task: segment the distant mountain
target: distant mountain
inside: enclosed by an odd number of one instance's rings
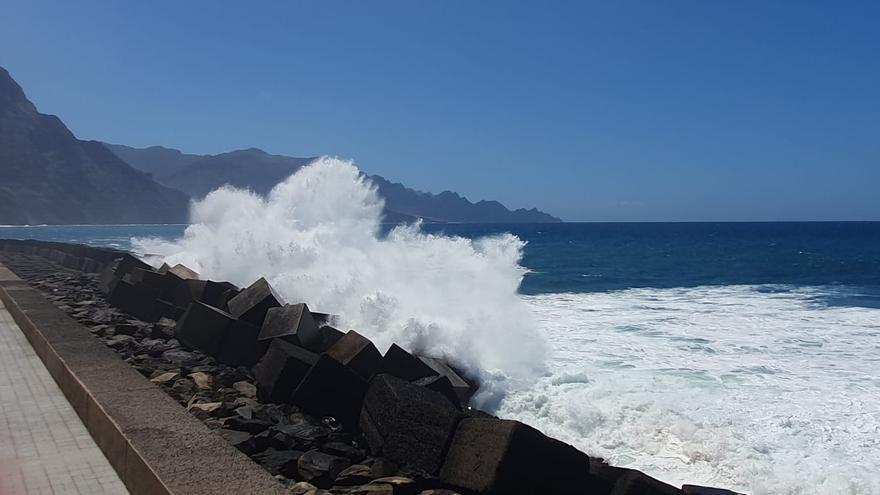
[[[160,183],[186,192],[194,197],[202,197],[209,192],[225,184],[247,188],[264,195],[276,184],[316,158],[301,158],[269,154],[259,149],[253,148],[214,155],[194,155],[158,146],[140,149],[121,145],[105,143],[107,147],[131,165],[151,174]],[[370,178],[377,186],[380,194],[386,201],[385,221],[400,222],[421,218],[429,222],[536,223],[557,222],[562,220],[535,209],[519,209],[512,211],[496,201],[481,201],[474,203],[453,192],[447,191],[437,194],[417,191],[373,174]]]
[[[159,184],[144,173],[130,166],[99,142],[78,140],[56,116],[39,113],[7,71],[0,66],[0,224],[179,223],[187,220],[189,198],[183,193]]]

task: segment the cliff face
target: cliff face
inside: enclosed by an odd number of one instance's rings
[[[129,164],[151,174],[160,183],[183,191],[197,198],[224,184],[247,188],[264,195],[276,184],[315,159],[269,154],[259,149],[254,148],[215,155],[198,155],[186,154],[176,150],[157,146],[141,149],[107,143],[106,146]],[[559,219],[536,209],[509,210],[497,201],[481,201],[473,203],[456,193],[447,191],[437,194],[416,191],[398,183],[394,183],[378,175],[373,175],[369,178],[375,183],[386,204],[386,221],[394,223],[422,218],[429,222],[537,223],[544,222],[559,222]]]
[[[56,116],[39,113],[7,71],[0,67],[0,187],[0,224],[57,224],[172,223],[185,222],[188,214],[188,198],[185,194],[159,184],[148,175],[129,166],[99,142],[78,140]]]

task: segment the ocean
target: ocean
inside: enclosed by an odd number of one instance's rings
[[[880,222],[830,222],[826,223],[674,223],[482,225],[466,224],[423,225],[422,231],[435,236],[457,236],[473,239],[509,232],[525,242],[520,263],[527,271],[517,292],[550,349],[545,372],[526,387],[510,389],[495,405],[498,415],[520,419],[615,464],[637,468],[672,484],[699,483],[738,489],[753,494],[880,494]],[[0,227],[0,237],[28,238],[131,248],[133,237],[180,238],[184,225],[134,225],[130,226]]]

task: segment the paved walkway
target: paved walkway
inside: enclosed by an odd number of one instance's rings
[[[79,494],[83,495],[104,494],[128,494],[127,490],[70,405],[4,306],[0,301],[0,495],[36,494],[41,495]]]

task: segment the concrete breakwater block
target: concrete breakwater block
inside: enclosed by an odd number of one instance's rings
[[[291,402],[293,392],[312,367],[318,360],[318,355],[280,339],[274,339],[270,344],[266,352],[254,368],[254,374],[261,400],[278,403]]]
[[[424,378],[438,376],[437,372],[423,361],[396,344],[392,344],[383,357],[380,372],[392,375],[407,381],[414,381]]]
[[[442,395],[453,405],[458,409],[461,410],[462,406],[460,402],[460,399],[450,381],[446,376],[432,376],[419,379],[412,382],[414,384],[426,388]]]
[[[326,351],[342,338],[345,334],[339,330],[329,325],[319,326],[320,344],[317,349],[309,349],[321,353]]]
[[[200,302],[192,302],[175,327],[174,335],[180,342],[189,347],[210,355],[216,356],[220,350],[227,333],[235,320],[231,315],[221,310]]]
[[[379,371],[382,361],[382,355],[371,341],[354,330],[350,330],[327,350],[326,354],[355,372],[364,380],[368,380]]]
[[[331,416],[347,426],[356,430],[364,396],[367,388],[367,382],[353,371],[330,356],[323,354],[309,371],[294,392],[292,398],[292,402],[304,411],[314,415],[323,416]]]
[[[598,493],[605,495],[606,491],[590,489],[597,486],[590,474],[590,460],[588,456],[569,445],[544,435],[537,430],[517,421],[485,418],[466,418],[459,422],[441,470],[440,477],[443,482],[462,489],[488,495],[531,493],[577,494]]]
[[[267,312],[259,336],[260,340],[268,340],[278,338],[283,339],[294,345],[298,345],[307,349],[320,352],[321,338],[317,325],[305,302],[296,304],[288,304],[281,307],[270,308]]]
[[[470,383],[444,361],[442,359],[423,356],[419,356],[419,359],[433,370],[439,375],[448,378],[455,392],[459,399],[458,403],[464,406],[468,404],[471,397],[477,388],[476,384]]]
[[[264,320],[267,312],[270,308],[282,306],[281,299],[276,293],[265,278],[260,278],[255,282],[228,301],[227,305],[231,314],[236,317],[250,322],[255,325],[262,326]]]
[[[359,423],[372,453],[376,455],[382,455],[393,462],[435,474],[440,470],[451,438],[462,415],[446,398],[435,392],[388,374],[379,374],[371,381],[361,411]]]
[[[125,275],[130,274],[134,268],[151,269],[151,266],[133,255],[127,253],[123,253],[114,259],[112,263],[108,265],[102,273],[99,283],[99,289],[107,295],[110,291],[112,282],[117,279],[122,279]]]
[[[108,296],[108,302],[112,305],[144,321],[156,321],[161,317],[157,313],[156,301],[159,297],[159,291],[151,287],[139,284],[135,285],[124,280],[117,279],[112,282],[110,288]]]
[[[215,357],[220,362],[235,366],[254,366],[262,357],[269,346],[269,342],[258,340],[260,328],[244,320],[235,319],[229,327],[218,351]]]
[[[686,485],[688,484],[682,486],[682,494],[685,495],[745,495],[740,493],[725,489],[693,485]]]

